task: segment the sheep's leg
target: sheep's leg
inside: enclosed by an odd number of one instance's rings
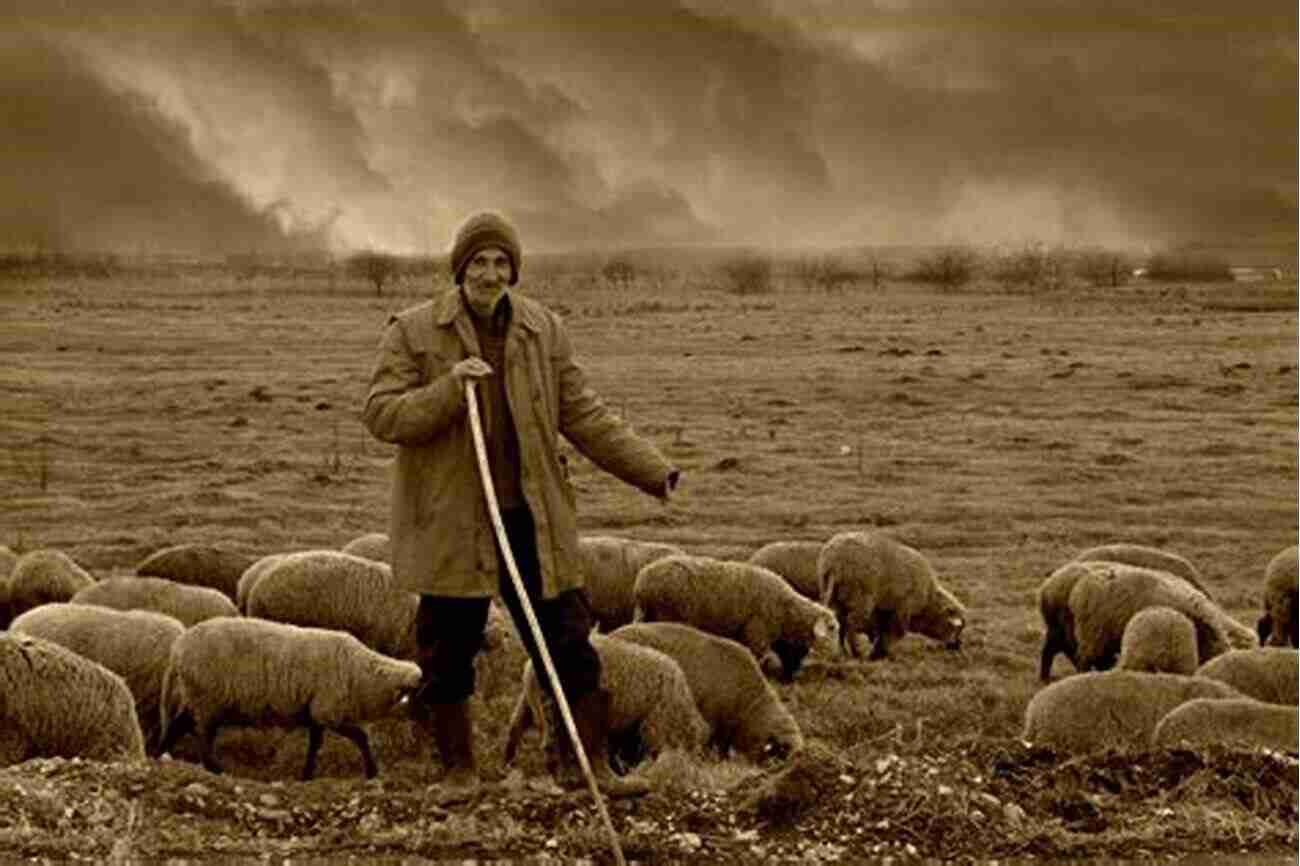
[[[893,611],[882,611],[878,610],[872,613],[872,620],[875,626],[876,636],[872,650],[868,657],[869,661],[887,658],[889,645],[895,634],[896,616]]]
[[[1045,682],[1050,680],[1052,667],[1055,656],[1064,650],[1063,643],[1054,629],[1049,628],[1043,642],[1040,657],[1040,681]]]
[[[207,721],[202,727],[201,736],[201,763],[210,773],[220,774],[224,771],[215,759],[215,742],[223,721],[219,716]]]
[[[368,736],[363,728],[356,724],[348,723],[337,726],[334,730],[351,741],[356,746],[362,757],[365,775],[366,779],[374,779],[378,774],[378,767],[370,746]]]
[[[323,741],[324,729],[320,724],[309,719],[305,722],[308,732],[308,745],[305,765],[301,777],[303,781],[311,780],[315,773],[318,753]]]
[[[188,710],[183,710],[180,714],[164,723],[164,728],[159,745],[158,755],[170,752],[180,738],[185,735],[194,731],[195,725],[192,713]]]

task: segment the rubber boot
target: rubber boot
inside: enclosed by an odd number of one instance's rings
[[[432,796],[436,803],[445,805],[467,801],[477,795],[481,786],[475,757],[471,717],[468,700],[456,703],[432,705],[432,724],[434,735],[446,772]]]
[[[594,778],[601,791],[611,798],[641,797],[650,791],[650,783],[642,777],[635,775],[619,776],[610,768],[608,752],[610,700],[612,696],[607,690],[597,689],[570,700],[570,705],[575,725]],[[577,787],[586,784],[576,757],[570,748],[565,750],[567,759],[565,770],[557,780],[564,787]],[[562,730],[557,732],[567,739],[567,735]]]

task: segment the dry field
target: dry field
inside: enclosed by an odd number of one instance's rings
[[[780,687],[809,735],[829,747],[842,785],[872,783],[871,793],[793,825],[738,812],[728,785],[759,771],[727,765],[657,770],[666,781],[691,779],[700,793],[613,807],[630,858],[833,859],[839,852],[948,857],[1295,849],[1295,764],[1246,755],[1150,755],[1144,782],[1110,758],[1083,765],[1053,760],[1018,743],[1021,714],[1034,689],[1041,632],[1033,593],[1045,574],[1083,547],[1119,539],[1168,547],[1194,561],[1227,611],[1253,626],[1264,563],[1297,537],[1297,308],[1295,284],[1159,286],[1016,294],[974,287],[952,293],[903,283],[825,293],[787,284],[772,294],[736,296],[690,281],[612,286],[588,274],[547,276],[528,282],[520,287],[563,312],[594,388],[685,470],[680,497],[665,507],[574,459],[583,531],[627,534],[736,558],[775,538],[823,539],[841,530],[885,526],[925,553],[972,613],[960,655],[912,635],[884,663],[815,660],[796,684]],[[208,276],[0,281],[0,542],[18,550],[59,547],[100,577],[128,570],[152,550],[181,541],[220,541],[254,554],[343,544],[361,533],[385,529],[390,448],[369,438],[357,416],[385,316],[426,296],[429,284],[406,284],[381,297],[359,282]],[[380,743],[381,780],[364,784],[352,753],[340,745],[320,782],[290,782],[302,749],[278,762],[262,753],[221,779],[171,762],[100,777],[73,762],[37,762],[0,772],[0,802],[18,809],[34,789],[81,802],[0,819],[0,855],[103,857],[114,845],[146,855],[460,856],[603,855],[604,844],[585,799],[505,795],[459,814],[421,807],[429,754],[396,726]],[[488,777],[500,777],[499,748],[518,655],[485,680],[480,729]]]

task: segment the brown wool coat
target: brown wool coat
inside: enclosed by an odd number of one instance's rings
[[[392,316],[383,334],[363,413],[364,424],[376,438],[399,446],[394,474],[391,513],[392,566],[396,583],[410,591],[460,597],[485,597],[496,592],[498,573],[495,539],[479,477],[465,397],[449,373],[462,358],[480,355],[474,327],[455,288],[438,297]],[[584,585],[579,553],[574,493],[559,460],[559,433],[597,466],[652,495],[663,496],[671,467],[656,447],[614,416],[587,384],[583,370],[574,362],[569,337],[559,317],[539,303],[511,291],[512,315],[505,347],[507,395],[520,444],[522,491],[535,520],[544,598]]]

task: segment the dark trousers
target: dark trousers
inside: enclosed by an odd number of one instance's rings
[[[595,690],[599,686],[600,660],[589,639],[594,622],[585,589],[567,591],[551,599],[541,599],[541,578],[534,522],[527,507],[502,511],[502,519],[515,561],[565,693],[570,700]],[[423,684],[416,698],[425,705],[457,703],[467,699],[475,690],[474,657],[482,646],[490,599],[448,597],[422,593],[417,611],[416,634]],[[550,695],[550,685],[504,560],[498,548],[499,598],[504,602],[544,690]]]

